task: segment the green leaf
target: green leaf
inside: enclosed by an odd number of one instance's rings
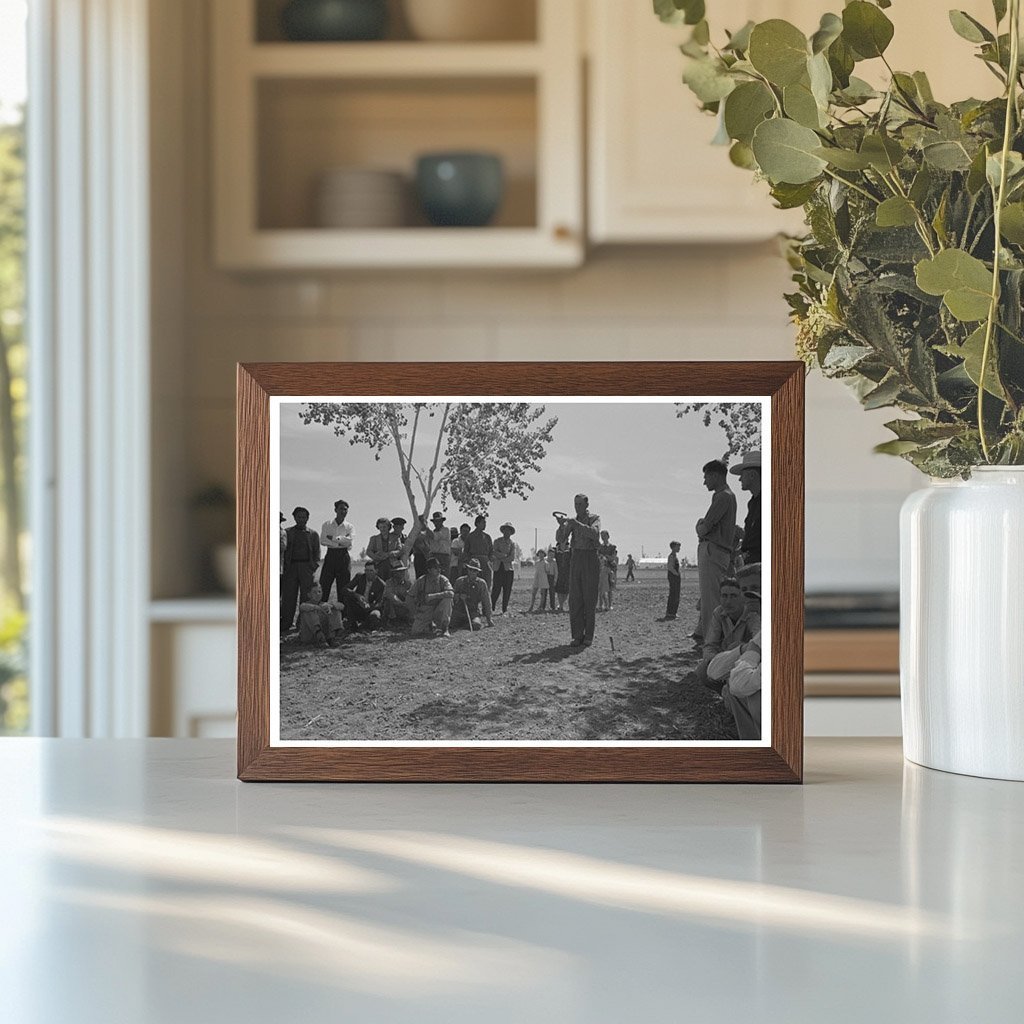
[[[750,145],[755,128],[775,110],[775,101],[770,89],[761,82],[747,82],[739,84],[725,101],[725,126],[731,138]]]
[[[668,24],[682,24],[695,25],[705,17],[705,0],[653,0],[654,11],[661,21]]]
[[[940,346],[937,350],[953,358],[963,360],[963,369],[976,387],[980,386],[982,362],[984,350],[985,325],[981,325],[959,346]],[[998,398],[1005,400],[1005,392],[998,378],[995,356],[995,345],[991,344],[985,374],[985,391]]]
[[[904,156],[904,152],[900,144],[893,139],[879,134],[869,134],[864,137],[861,145],[860,152],[869,162],[870,166],[884,173],[890,173],[894,171]]]
[[[963,38],[973,43],[980,44],[987,41],[991,42],[995,40],[995,36],[991,32],[975,19],[963,11],[955,10],[949,10],[949,19],[954,31]]]
[[[751,33],[756,23],[753,21],[748,21],[745,25],[730,36],[729,41],[723,49],[745,54],[749,47]]]
[[[752,31],[747,56],[757,71],[773,84],[783,87],[796,83],[804,74],[809,54],[807,38],[795,26],[781,19],[770,19],[755,26]]]
[[[815,132],[787,119],[777,118],[759,123],[753,135],[752,148],[761,171],[773,183],[803,184],[818,178],[826,166],[826,162],[814,153],[821,143]]]
[[[964,322],[972,322],[986,318],[989,310],[992,273],[982,261],[959,249],[946,249],[930,259],[923,260],[917,264],[915,271],[917,283],[921,290],[932,295],[941,295],[947,307],[955,318]]]
[[[870,160],[865,156],[855,151],[840,148],[828,147],[819,147],[813,151],[818,156],[825,160],[831,165],[845,171],[854,171],[866,169],[871,166]]]
[[[824,120],[820,109],[814,96],[811,91],[809,82],[803,81],[786,86],[783,90],[783,105],[786,115],[791,119],[799,124],[811,129],[817,129],[824,126]]]
[[[771,194],[779,209],[792,209],[803,206],[816,192],[818,185],[817,180],[797,185],[786,183],[775,184],[771,189]]]
[[[930,164],[940,170],[953,171],[959,171],[968,170],[971,165],[971,158],[960,143],[947,141],[940,141],[924,145],[922,151],[924,159]]]
[[[823,53],[810,58],[807,63],[807,69],[811,92],[814,97],[818,107],[823,114],[822,125],[827,124],[827,116],[831,92],[833,87],[833,77],[827,58]]]
[[[684,70],[683,81],[700,100],[706,104],[722,100],[732,92],[736,85],[734,79],[725,71],[717,60],[703,59],[691,59]]]
[[[1007,205],[1003,210],[1001,217],[1001,235],[1005,240],[1018,245],[1024,246],[1024,203],[1015,203]]]
[[[822,53],[839,37],[843,30],[843,23],[841,18],[831,13],[826,13],[821,16],[819,29],[811,36],[811,43],[812,53],[816,55]]]
[[[909,452],[914,451],[920,447],[919,443],[915,441],[901,440],[892,440],[875,445],[873,448],[873,453],[901,456]]]
[[[879,57],[883,54],[893,38],[894,30],[892,22],[873,4],[860,0],[853,0],[843,10],[843,38],[857,56],[863,59]]]
[[[731,147],[729,152],[729,156],[731,163],[738,167],[748,170],[758,170],[757,163],[752,150],[749,145],[741,141],[735,141]]]
[[[844,89],[850,85],[852,72],[855,66],[855,56],[841,35],[827,50],[828,60],[837,88]]]
[[[910,226],[916,223],[917,217],[914,206],[909,200],[902,197],[897,196],[884,200],[875,210],[875,224],[881,228],[905,226]]]

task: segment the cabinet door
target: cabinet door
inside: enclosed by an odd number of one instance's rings
[[[588,0],[591,32],[589,62],[589,231],[593,242],[699,242],[763,239],[782,231],[799,230],[803,221],[798,212],[775,210],[764,183],[755,183],[750,173],[730,164],[726,147],[710,145],[716,130],[716,120],[699,111],[696,101],[681,80],[684,61],[677,46],[688,37],[689,27],[662,25],[648,0]],[[717,3],[708,3],[713,36],[720,39],[724,28],[737,29],[749,19],[789,17],[807,32],[828,0],[732,0]]]

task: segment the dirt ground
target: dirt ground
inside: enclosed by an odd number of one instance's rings
[[[281,646],[281,738],[287,740],[564,740],[735,739],[732,717],[719,700],[691,677],[699,658],[689,637],[696,622],[696,577],[684,578],[679,618],[671,623],[656,621],[663,615],[668,586],[662,573],[646,573],[634,583],[623,583],[621,570],[613,611],[598,613],[594,645],[585,649],[571,648],[567,613],[529,614],[530,581],[517,580],[507,615],[494,617],[495,626],[470,635],[467,629],[454,630],[451,638],[411,637],[406,633],[350,634],[337,649],[306,648],[289,639]]]

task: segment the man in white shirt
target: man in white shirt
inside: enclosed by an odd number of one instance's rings
[[[340,499],[334,503],[335,519],[324,522],[320,535],[321,543],[327,547],[319,579],[324,602],[330,602],[332,585],[336,585],[337,597],[338,602],[343,602],[342,591],[350,585],[350,555],[353,539],[353,526],[345,520],[350,505],[345,501]]]
[[[448,570],[451,562],[452,544],[450,529],[445,525],[446,520],[444,515],[439,512],[434,512],[431,517],[433,528],[429,536],[429,557],[434,557],[439,561],[443,572]]]

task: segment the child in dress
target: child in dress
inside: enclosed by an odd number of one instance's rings
[[[536,552],[534,563],[534,576],[529,613],[533,612],[538,593],[540,594],[540,612],[546,612],[549,584],[546,558],[544,552]]]
[[[548,579],[548,600],[551,611],[556,611],[555,600],[557,575],[558,569],[557,556],[555,546],[548,549],[546,560],[546,571]]]

